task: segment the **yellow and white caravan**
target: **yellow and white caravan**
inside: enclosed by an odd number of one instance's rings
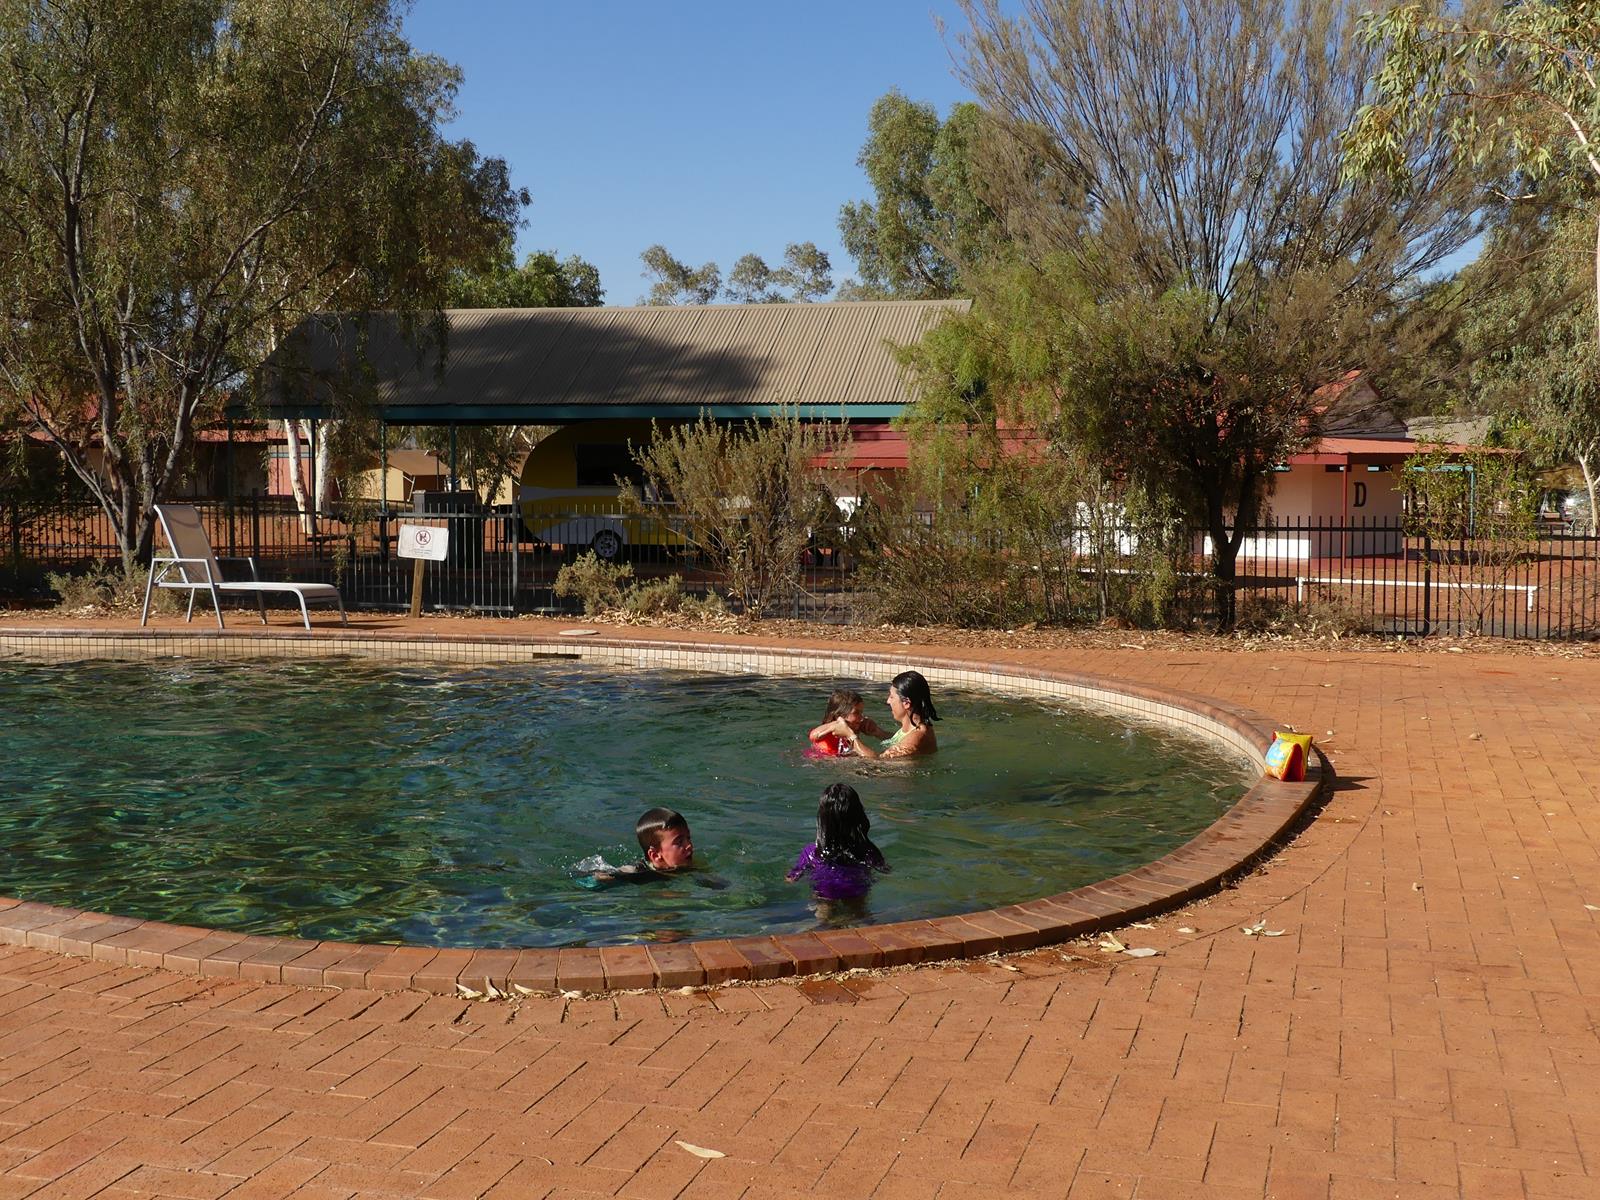
[[[684,538],[673,529],[664,504],[661,518],[623,512],[617,479],[644,483],[630,449],[650,440],[651,422],[639,420],[585,422],[561,427],[540,442],[525,459],[518,496],[519,509],[527,531],[536,541],[568,548],[591,549],[602,561],[616,561],[630,548],[650,546],[680,550],[686,545]]]

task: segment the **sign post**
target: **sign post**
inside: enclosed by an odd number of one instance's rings
[[[443,561],[447,554],[449,535],[448,529],[406,524],[400,524],[397,551],[398,557],[415,560],[412,585],[410,616],[415,619],[421,615],[422,595],[425,560]]]

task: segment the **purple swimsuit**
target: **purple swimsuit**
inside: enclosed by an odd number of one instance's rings
[[[872,884],[874,871],[888,871],[888,865],[879,853],[870,862],[858,864],[838,864],[825,862],[818,857],[815,842],[804,848],[786,877],[791,883],[810,873],[813,893],[819,898],[831,900],[855,898],[866,895]]]

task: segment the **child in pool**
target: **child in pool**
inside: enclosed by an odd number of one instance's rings
[[[693,845],[688,823],[682,815],[673,810],[657,807],[643,813],[636,823],[636,837],[645,856],[640,862],[597,872],[592,876],[595,886],[623,882],[645,882],[663,878],[690,867],[693,859]]]
[[[864,703],[860,693],[850,689],[837,689],[831,693],[822,723],[810,730],[808,736],[814,752],[827,756],[844,756],[855,752],[850,739],[837,732],[836,723],[842,721],[846,727],[858,733],[866,733],[881,740],[890,735],[864,714]]]
[[[872,885],[875,872],[887,873],[890,869],[881,851],[869,838],[870,823],[857,791],[846,783],[834,783],[824,789],[819,803],[816,840],[804,848],[786,877],[787,881],[794,882],[809,874],[814,895],[821,900],[848,900],[864,896]]]

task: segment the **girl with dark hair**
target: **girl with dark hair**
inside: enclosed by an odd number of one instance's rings
[[[870,823],[857,792],[847,783],[834,783],[825,788],[819,802],[815,841],[804,848],[786,877],[790,883],[810,874],[814,894],[822,900],[841,900],[863,897],[872,885],[874,872],[888,873],[889,867],[882,853],[869,837]]]
[[[827,756],[841,756],[853,753],[849,741],[832,732],[835,722],[842,718],[851,729],[882,739],[890,735],[864,714],[864,703],[860,694],[853,690],[840,688],[831,693],[821,724],[811,730],[808,735],[814,753]]]
[[[884,743],[881,749],[874,749],[861,740],[861,731],[851,728],[847,722],[839,720],[813,731],[813,736],[820,732],[833,734],[849,745],[851,753],[870,759],[890,759],[927,755],[937,751],[937,741],[932,725],[938,718],[927,680],[917,671],[909,670],[898,674],[890,684],[887,698],[891,716],[899,727]]]

